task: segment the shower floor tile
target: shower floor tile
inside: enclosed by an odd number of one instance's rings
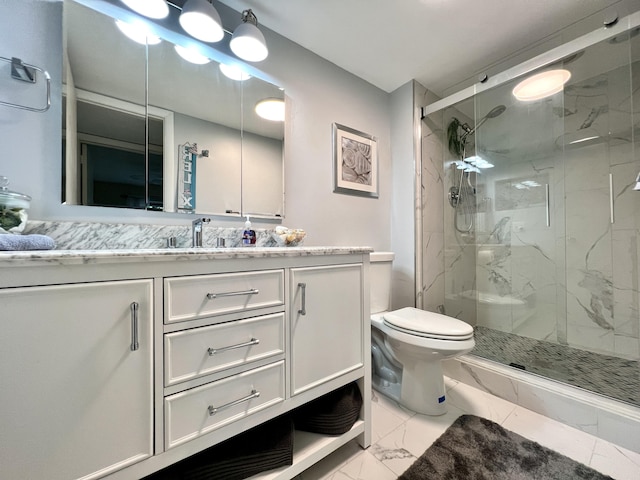
[[[640,407],[640,362],[623,359],[616,357],[582,350],[559,344],[533,339],[482,327],[476,327],[475,332],[476,346],[471,354],[533,373]]]

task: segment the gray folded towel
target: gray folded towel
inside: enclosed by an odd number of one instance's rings
[[[0,250],[9,251],[40,250],[50,250],[55,248],[55,243],[52,238],[45,235],[35,234],[24,235],[14,234],[0,234]]]

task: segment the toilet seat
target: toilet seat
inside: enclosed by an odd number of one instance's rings
[[[433,312],[429,312],[411,307],[407,307],[391,312],[386,312],[383,316],[383,323],[388,327],[394,330],[408,334],[430,339],[454,341],[463,341],[473,338],[473,327],[470,325],[460,320]]]

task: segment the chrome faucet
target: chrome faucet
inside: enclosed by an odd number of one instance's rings
[[[199,218],[192,221],[192,247],[202,247],[203,234],[202,233],[203,223],[209,223],[212,219],[204,217],[205,218]]]

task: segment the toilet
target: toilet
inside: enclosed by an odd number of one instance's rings
[[[370,256],[370,279],[372,339],[371,343],[372,365],[372,384],[374,389],[398,402],[410,410],[427,415],[441,415],[447,412],[446,398],[441,360],[455,357],[471,351],[475,345],[472,326],[460,320],[440,314],[409,307],[389,312],[390,304],[391,277],[394,254],[390,252],[372,252]]]

